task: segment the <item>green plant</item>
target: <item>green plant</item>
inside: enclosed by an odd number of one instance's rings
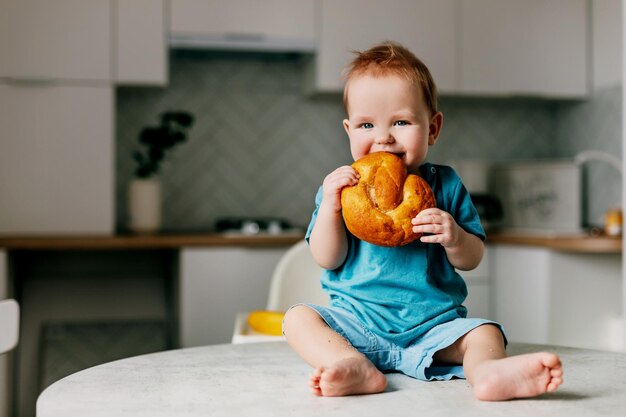
[[[194,120],[194,116],[190,113],[183,111],[170,111],[160,114],[160,125],[156,126],[150,126],[143,128],[139,136],[139,143],[146,148],[133,151],[133,158],[138,165],[135,171],[135,176],[139,178],[148,178],[158,173],[160,165],[167,151],[186,140],[186,132],[193,124]]]

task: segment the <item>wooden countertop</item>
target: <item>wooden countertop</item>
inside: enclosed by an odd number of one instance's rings
[[[8,236],[0,235],[0,249],[4,248],[10,250],[72,250],[117,249],[121,250],[130,249],[178,249],[182,247],[232,246],[255,247],[266,247],[289,246],[304,238],[302,233],[294,233],[279,235],[263,235],[251,236],[208,233],[206,234],[163,234],[141,235],[126,234],[118,235],[33,236]]]
[[[497,232],[487,232],[487,244],[504,244],[530,246],[550,249],[555,251],[584,253],[607,254],[617,254],[622,253],[622,237],[613,237],[604,235],[598,236],[582,235],[552,235],[526,234],[518,232],[514,232],[497,231]]]
[[[289,246],[304,238],[302,233],[293,233],[282,235],[261,235],[253,236],[209,234],[170,234],[136,235],[129,234],[113,235],[37,236],[12,236],[0,235],[0,249],[15,250],[88,250],[167,249],[177,249],[184,247],[234,246],[253,247],[268,247]],[[566,252],[606,254],[618,254],[622,252],[622,237],[610,237],[606,236],[592,237],[587,235],[567,236],[526,234],[515,232],[487,232],[487,244],[505,244],[530,246]]]

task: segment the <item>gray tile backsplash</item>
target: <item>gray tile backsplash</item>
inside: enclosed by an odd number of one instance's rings
[[[130,153],[137,145],[137,136],[143,126],[156,123],[158,114],[167,109],[185,109],[195,114],[196,122],[186,142],[173,150],[161,170],[164,196],[163,228],[167,230],[208,230],[217,217],[233,215],[283,217],[300,226],[308,223],[316,189],[329,171],[351,161],[347,140],[341,124],[344,114],[339,94],[310,97],[303,93],[303,62],[296,56],[260,54],[236,54],[174,51],[170,61],[170,85],[166,88],[117,88],[116,200],[117,228],[124,231],[127,223],[127,186],[134,168]],[[594,148],[621,155],[621,87],[602,92],[585,102],[557,102],[541,100],[477,99],[444,97],[439,102],[444,115],[444,126],[438,143],[430,150],[429,159],[434,162],[463,158],[502,161],[516,159],[572,157],[580,150]],[[595,222],[612,198],[621,190],[619,177],[610,172],[598,172],[590,163],[587,185],[593,201],[589,208],[589,219]]]
[[[611,154],[622,160],[622,86],[616,86],[596,91],[590,100],[582,102],[563,104],[557,107],[555,116],[556,136],[556,146],[554,150],[554,157],[573,157],[579,152],[590,149],[600,150]],[[614,168],[605,163],[597,162],[589,162],[583,166],[583,194],[584,198],[583,217],[589,225],[602,225],[604,213],[608,208],[622,207],[622,178],[620,173]]]

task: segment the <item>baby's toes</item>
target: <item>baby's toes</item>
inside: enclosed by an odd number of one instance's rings
[[[561,381],[553,380],[547,385],[547,392],[553,392],[557,390],[561,383]]]
[[[318,367],[311,372],[310,377],[312,379],[320,380],[318,379],[320,379],[323,372],[324,372],[324,368],[322,367]]]
[[[557,369],[561,369],[562,367],[560,359],[558,356],[552,353],[544,352],[543,352],[539,354],[543,356],[542,357],[541,359],[544,365],[545,366],[554,370]]]
[[[553,378],[562,378],[563,374],[563,372],[562,368],[558,367],[559,368],[554,368],[550,370],[550,376]]]
[[[310,375],[309,379],[309,383],[308,383],[311,388],[319,388],[319,384],[323,370],[323,368],[316,368]]]

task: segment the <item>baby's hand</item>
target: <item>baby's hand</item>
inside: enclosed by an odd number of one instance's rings
[[[452,215],[442,210],[435,208],[422,210],[412,221],[413,226],[412,230],[416,233],[430,234],[421,236],[420,241],[427,243],[438,243],[447,248],[455,247],[459,243],[460,229]]]
[[[358,184],[359,177],[358,173],[350,166],[341,166],[326,176],[323,182],[323,203],[328,205],[331,209],[337,212],[341,210],[341,191],[344,187]]]

